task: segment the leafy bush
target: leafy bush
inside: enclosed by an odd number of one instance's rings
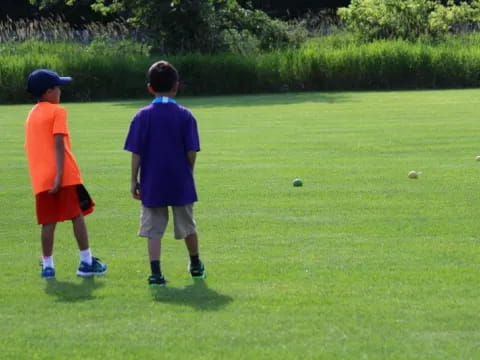
[[[467,24],[479,23],[480,19],[480,0],[474,0],[470,4],[463,2],[457,5],[453,0],[449,0],[445,6],[438,0],[353,0],[348,8],[339,8],[338,13],[347,28],[363,40],[388,39],[397,39],[416,40],[423,37],[440,38],[451,32],[458,31]]]
[[[342,27],[341,22],[336,9],[323,9],[316,12],[309,11],[300,18],[293,20],[293,22],[296,26],[296,27],[308,32],[309,37],[318,37],[332,34],[339,31],[340,28]]]
[[[247,9],[239,6],[236,1],[219,1],[208,0],[199,2],[195,8],[190,1],[174,1],[169,9],[163,8],[151,13],[155,14],[161,11],[167,14],[159,18],[150,19],[147,14],[137,17],[134,23],[141,29],[151,34],[151,39],[157,43],[160,52],[172,54],[176,53],[197,52],[210,54],[224,52],[241,53],[262,51],[283,48],[290,46],[298,46],[306,39],[307,34],[301,26],[295,26],[279,20],[272,19],[265,13],[259,10]],[[152,3],[152,7],[161,7]],[[159,38],[158,34],[163,34]]]
[[[232,29],[238,31],[247,32],[252,37],[257,39],[258,46],[257,50],[264,51],[269,51],[277,49],[283,49],[289,47],[297,47],[307,39],[308,34],[306,29],[299,24],[289,23],[278,20],[272,19],[263,11],[246,9],[236,6],[226,15],[225,27],[227,31]]]
[[[141,33],[146,35],[158,54],[173,54],[197,52],[210,54],[214,53],[239,51],[240,53],[261,51],[300,45],[306,38],[306,32],[302,26],[273,19],[264,12],[240,6],[236,0],[158,0],[154,1],[146,0],[97,0],[91,2],[91,8],[95,11],[104,15],[126,17],[128,24]],[[77,6],[85,2],[81,0],[29,0],[39,8],[53,9],[57,6]],[[237,44],[236,40],[249,43],[245,44]]]
[[[454,1],[449,0],[446,7],[440,4],[436,6],[435,10],[430,15],[428,21],[428,25],[431,33],[438,37],[450,32],[466,32],[474,30],[478,26],[476,26],[480,21],[480,1],[477,0],[473,1],[469,4],[465,2],[461,2],[459,5],[455,5]]]

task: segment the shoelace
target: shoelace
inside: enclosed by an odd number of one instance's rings
[[[92,266],[97,263],[100,264],[101,259],[100,258],[94,257],[92,255]]]

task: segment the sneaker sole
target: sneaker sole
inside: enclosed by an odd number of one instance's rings
[[[194,279],[205,279],[206,277],[206,268],[204,264],[204,270],[203,275],[195,276],[191,274],[190,269],[190,264],[188,264],[187,267],[187,273]]]
[[[56,275],[54,270],[53,273],[48,274],[50,275],[44,275],[43,272],[39,275],[41,275],[41,278],[46,279],[51,279],[55,278]]]
[[[91,272],[89,273],[85,272],[77,271],[77,275],[83,277],[100,276],[102,276],[106,274],[106,269],[105,271],[100,273],[98,272]]]
[[[204,272],[204,274],[199,276],[195,276],[191,275],[192,278],[195,279],[205,279],[206,277],[206,272]]]
[[[207,275],[205,267],[204,266],[204,271],[202,275],[192,275],[188,269],[188,272],[194,280],[195,279],[205,279]]]

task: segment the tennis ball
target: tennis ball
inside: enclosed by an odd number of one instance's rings
[[[480,156],[478,156],[474,159],[477,161],[480,161]]]
[[[417,172],[412,170],[412,172],[411,170],[408,174],[408,177],[411,179],[417,179],[418,177],[418,176]]]
[[[299,187],[303,186],[303,181],[299,178],[295,178],[297,179],[294,179],[292,183],[294,187]]]

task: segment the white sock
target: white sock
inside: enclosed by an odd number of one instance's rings
[[[80,250],[80,261],[83,262],[87,263],[89,265],[93,264],[92,263],[92,254],[90,248],[89,248],[85,250]]]
[[[43,269],[48,268],[46,267],[54,268],[53,257],[54,256],[43,256],[42,260],[43,264]]]

